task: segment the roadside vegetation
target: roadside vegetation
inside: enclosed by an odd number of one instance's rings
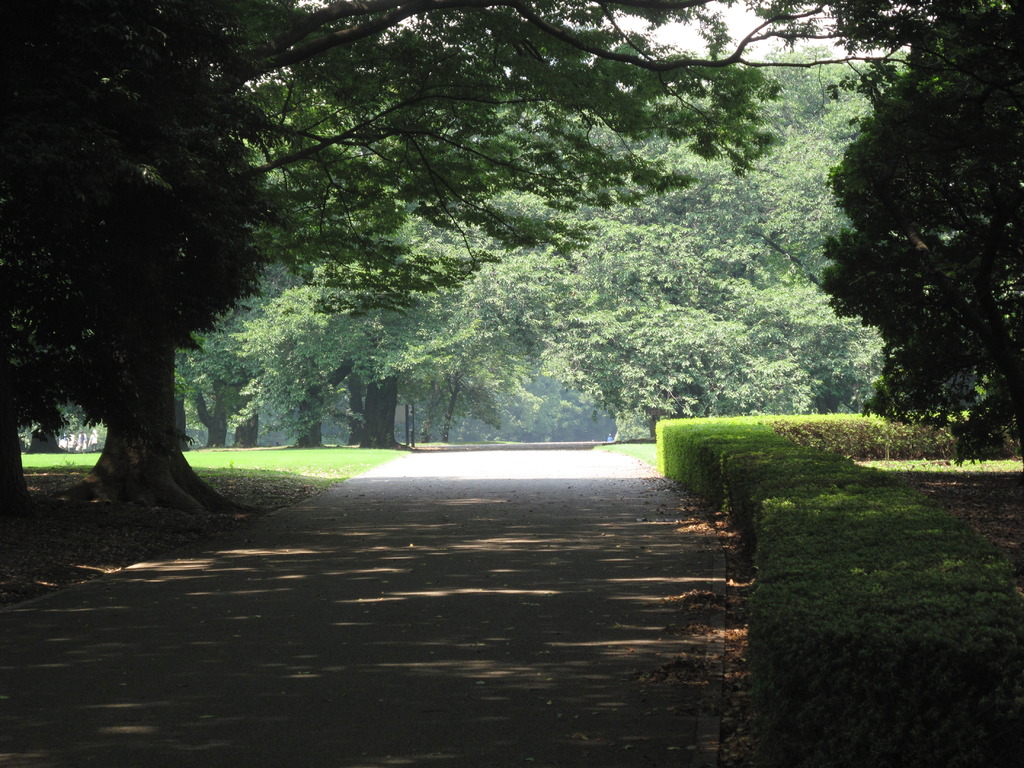
[[[849,765],[871,766],[1010,765],[1020,753],[1020,689],[1024,682],[1024,603],[1014,581],[1020,577],[1019,541],[1000,541],[984,524],[1000,512],[995,494],[988,495],[983,515],[951,503],[940,482],[922,494],[913,488],[914,475],[886,471],[860,466],[847,456],[797,444],[775,430],[772,417],[661,422],[659,426],[658,463],[662,472],[698,491],[715,510],[724,510],[740,537],[757,577],[750,595],[745,657],[749,657],[750,729],[743,732],[744,749],[758,766]],[[944,473],[945,484],[957,489],[966,473]],[[1006,476],[991,472],[974,474],[986,486]],[[800,433],[818,433],[821,419],[809,418]],[[1015,533],[1021,532],[1019,493],[1014,495]],[[867,435],[858,421],[844,418],[839,425]]]
[[[560,0],[323,1],[55,0],[0,5],[0,75],[13,84],[0,124],[0,599],[10,603],[235,529],[389,458],[408,434],[395,421],[407,403],[418,442],[653,438],[658,424],[681,439],[658,443],[657,466],[706,496],[734,562],[749,558],[751,683],[758,724],[749,750],[761,766],[1001,768],[1019,763],[1022,637],[1021,445],[1024,441],[1024,295],[1019,274],[1024,214],[1024,6],[1019,2],[749,1],[750,27],[737,34],[722,13],[743,3]],[[187,437],[208,448],[342,444],[375,450],[182,451]],[[879,418],[805,419],[808,413],[871,414]],[[707,418],[774,414],[710,427]],[[648,462],[650,446],[612,446]],[[660,34],[680,26],[693,34],[685,44]],[[98,453],[48,455],[57,444]],[[1012,457],[1012,468],[973,460]]]
[[[631,444],[627,443],[614,444],[607,446],[601,446],[597,449],[610,451],[634,457],[654,467],[657,467],[656,444],[652,442],[650,443],[635,443]]]
[[[212,475],[221,472],[242,471],[276,473],[283,477],[302,477],[308,479],[323,479],[337,482],[361,473],[404,454],[394,450],[361,450],[352,446],[314,449],[270,448],[255,450],[211,450],[189,451],[184,454],[190,465],[201,473]],[[82,454],[26,454],[23,458],[23,465],[27,471],[35,473],[41,470],[60,471],[76,468],[90,469],[95,463],[96,455]]]

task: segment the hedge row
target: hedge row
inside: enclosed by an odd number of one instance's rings
[[[893,422],[880,418],[855,415],[828,415],[824,416],[801,416],[771,417],[767,419],[773,430],[799,444],[863,460],[874,459],[910,460],[917,459],[951,459],[955,456],[956,442],[950,433],[925,425],[913,425]]]
[[[839,767],[1001,768],[1021,765],[1024,748],[1024,609],[1006,560],[989,544],[929,500],[883,472],[859,467],[845,457],[795,445],[759,419],[663,421],[658,427],[659,469],[717,504],[727,506],[754,547],[758,579],[749,610],[749,655],[759,738],[757,764],[766,768]]]

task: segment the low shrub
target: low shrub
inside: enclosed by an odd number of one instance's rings
[[[726,506],[753,545],[759,580],[750,605],[749,650],[758,733],[757,764],[765,768],[921,766],[1008,768],[1019,764],[1024,750],[1024,605],[1016,591],[1008,563],[992,546],[934,503],[888,474],[858,466],[843,456],[797,445],[778,434],[763,419],[664,421],[658,428],[659,469],[716,503]]]
[[[799,444],[862,460],[952,459],[955,455],[956,441],[949,432],[925,425],[914,425],[888,421],[882,418],[853,415],[830,415],[826,416],[807,416],[773,417],[765,420],[773,430]]]

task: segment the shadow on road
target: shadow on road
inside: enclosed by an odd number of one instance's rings
[[[537,468],[492,459],[489,477],[449,456],[430,457],[431,467],[413,455],[397,463],[423,470],[401,475],[401,466],[346,483],[313,503],[270,516],[245,535],[177,560],[148,564],[0,614],[0,764],[15,766],[330,766],[345,768],[396,766],[697,766],[698,730],[709,687],[707,642],[716,620],[713,603],[694,611],[683,595],[720,591],[717,541],[697,524],[679,517],[679,492],[660,478],[594,477],[609,460],[587,473],[549,453],[541,462],[556,477],[522,479]]]

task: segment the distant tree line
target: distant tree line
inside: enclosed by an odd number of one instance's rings
[[[761,23],[736,45],[710,3],[585,2],[271,2],[267,0],[44,0],[0,9],[7,43],[0,53],[6,107],[0,121],[0,343],[0,507],[6,515],[32,512],[19,460],[19,426],[57,433],[68,402],[108,430],[104,450],[77,495],[192,508],[231,507],[192,472],[181,453],[175,351],[215,347],[219,323],[240,323],[241,342],[276,366],[317,357],[309,346],[336,329],[306,330],[285,344],[289,323],[337,324],[345,342],[311,377],[324,391],[291,392],[297,424],[313,425],[327,390],[345,388],[347,407],[371,444],[384,434],[388,408],[400,386],[441,403],[446,380],[450,415],[489,407],[471,392],[498,391],[523,378],[524,361],[535,361],[612,413],[695,414],[747,410],[856,408],[873,353],[865,335],[826,312],[814,285],[822,282],[840,311],[880,329],[885,367],[872,408],[905,418],[951,423],[969,450],[1024,424],[1020,289],[1022,20],[1018,2],[889,4],[874,0],[765,4]],[[860,93],[871,109],[856,120],[833,183],[849,223],[819,194],[826,157],[797,164],[798,145],[787,140],[769,157],[772,128],[811,125],[815,71],[806,60],[755,61],[746,51],[756,42],[823,39],[837,46],[820,58],[847,61],[848,78],[827,88],[839,101],[823,113],[829,148],[839,139],[844,91]],[[285,396],[287,379],[239,369],[196,371],[187,383],[211,419],[220,407],[255,418],[259,410],[240,403]],[[702,34],[706,49],[688,53],[617,22],[627,16],[688,24]],[[769,74],[791,68],[808,72],[803,86]],[[725,188],[736,194],[732,220],[715,197]],[[832,268],[823,272],[818,242],[825,234]],[[487,279],[509,282],[505,295],[488,293]]]

